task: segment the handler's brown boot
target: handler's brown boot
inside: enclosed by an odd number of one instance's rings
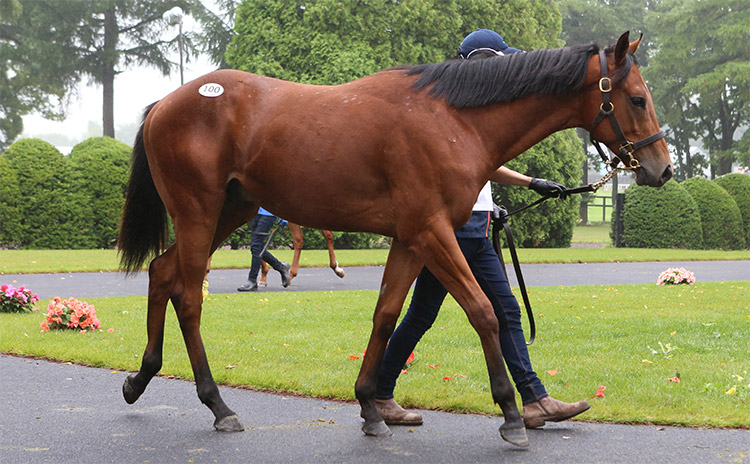
[[[384,420],[387,425],[422,425],[423,421],[422,416],[418,413],[405,410],[392,398],[388,399],[375,399],[376,407],[378,412]]]
[[[538,401],[528,404],[523,407],[523,417],[526,428],[533,428],[542,427],[546,421],[550,421],[557,422],[569,419],[587,410],[591,407],[587,401],[580,401],[576,403],[565,403],[555,399],[550,396],[548,396]]]

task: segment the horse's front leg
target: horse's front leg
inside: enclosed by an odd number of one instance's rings
[[[324,237],[326,241],[329,253],[329,265],[338,277],[342,278],[346,275],[344,269],[340,267],[336,259],[335,255],[333,237],[333,233],[329,230],[321,230],[321,232]]]
[[[367,349],[355,386],[355,394],[361,405],[361,415],[365,420],[362,430],[366,435],[377,436],[389,436],[391,432],[376,409],[375,398],[378,374],[388,340],[394,330],[406,296],[410,287],[423,265],[421,261],[406,247],[395,238],[391,246],[382,281],[380,293],[373,318],[373,327]]]
[[[166,307],[170,292],[175,271],[175,262],[176,250],[174,246],[153,260],[149,267],[149,282],[147,320],[147,333],[148,339],[146,348],[142,358],[141,368],[137,374],[128,376],[123,385],[123,396],[128,404],[132,404],[142,395],[151,379],[158,373],[162,366],[164,330]]]
[[[419,257],[423,258],[428,268],[443,284],[465,311],[472,326],[479,335],[488,369],[493,400],[501,407],[504,417],[504,423],[499,430],[503,439],[517,446],[528,446],[529,442],[523,421],[515,400],[515,392],[507,373],[499,340],[499,324],[491,304],[472,274],[471,270],[456,241],[454,232],[448,226],[436,229],[417,245]]]

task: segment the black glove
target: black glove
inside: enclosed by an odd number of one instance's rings
[[[558,197],[564,194],[566,188],[562,185],[558,183],[544,179],[536,178],[532,178],[529,187],[531,189],[543,196],[554,197]]]
[[[506,208],[493,204],[493,208],[492,219],[495,220],[499,220],[503,223],[508,221],[509,214]]]

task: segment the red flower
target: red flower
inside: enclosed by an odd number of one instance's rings
[[[670,378],[667,380],[673,382],[677,383],[680,383],[680,378],[675,376],[675,377]]]
[[[410,364],[414,362],[415,356],[413,352],[412,351],[406,361],[407,364]]]
[[[602,385],[600,385],[595,395],[597,397],[605,397],[604,391],[606,390],[606,386]]]
[[[449,381],[453,380],[453,378],[449,376],[445,376],[444,375],[443,380]]]
[[[359,356],[355,355],[352,355],[348,356],[348,359],[350,359],[354,360],[359,359]]]

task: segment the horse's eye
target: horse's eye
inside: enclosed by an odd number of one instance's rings
[[[631,97],[630,99],[630,103],[634,106],[638,108],[644,109],[646,104],[646,100],[644,98],[640,97]]]

